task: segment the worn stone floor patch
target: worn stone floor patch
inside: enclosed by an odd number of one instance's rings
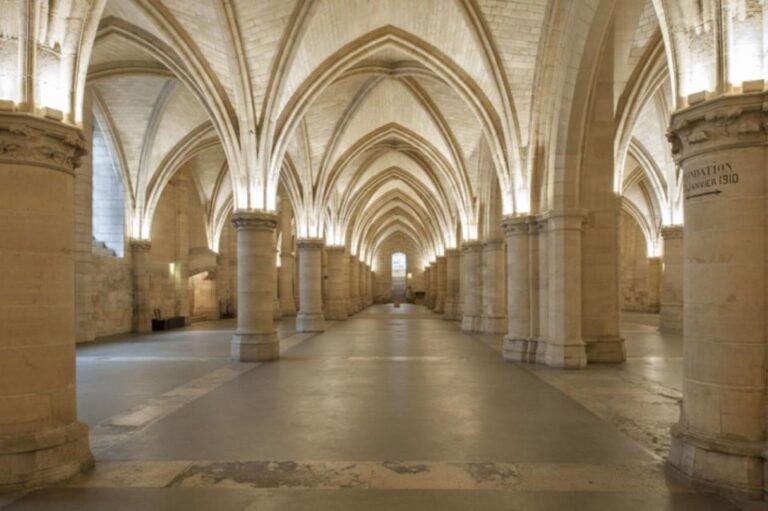
[[[656,463],[609,465],[553,463],[441,462],[405,461],[128,461],[99,463],[95,470],[68,483],[66,487],[87,488],[173,488],[274,489],[340,489],[533,491],[556,492],[621,492],[630,491],[664,493],[689,493],[691,489],[669,478],[661,466]]]
[[[669,452],[671,439],[669,429],[670,425],[676,423],[679,417],[679,404],[682,397],[679,391],[629,372],[618,367],[594,365],[579,371],[564,371],[536,365],[520,364],[520,366],[541,380],[557,389],[635,441],[654,458],[660,461],[666,459]],[[501,353],[501,341],[499,336],[488,336],[474,335],[473,338],[485,344],[495,351]]]

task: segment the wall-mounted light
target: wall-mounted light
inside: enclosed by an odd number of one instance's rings
[[[169,273],[171,276],[175,274],[175,264],[174,262],[170,262],[169,265]]]
[[[412,273],[408,273],[407,275],[407,279],[411,279],[412,277]]]

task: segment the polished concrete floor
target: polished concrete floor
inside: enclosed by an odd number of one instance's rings
[[[227,361],[233,321],[204,323],[170,333],[127,337],[78,348],[79,417],[90,424],[97,469],[56,489],[40,491],[6,503],[8,510],[294,510],[375,510],[379,509],[502,510],[716,510],[735,509],[729,503],[690,487],[666,473],[661,462],[668,447],[668,427],[675,419],[680,389],[681,339],[657,334],[653,316],[632,315],[624,318],[629,360],[620,366],[593,366],[583,371],[559,371],[504,363],[499,356],[501,336],[469,336],[423,307],[378,305],[317,335],[295,333],[289,320],[281,324],[282,359],[279,363],[239,364]]]

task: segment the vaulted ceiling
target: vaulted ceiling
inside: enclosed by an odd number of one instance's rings
[[[569,64],[584,48],[601,0],[580,0],[579,19],[571,19],[551,0],[505,0],[304,0],[107,0],[102,12],[87,75],[96,122],[107,139],[131,194],[129,234],[135,237],[151,237],[152,216],[163,188],[175,172],[185,168],[193,178],[205,210],[209,239],[216,240],[232,208],[275,209],[280,185],[292,204],[299,237],[325,237],[328,243],[348,246],[351,252],[370,262],[377,247],[391,235],[407,235],[427,261],[464,240],[493,235],[502,214],[529,212],[539,149],[558,123],[557,99],[573,82]],[[654,3],[647,0],[625,14],[620,70],[626,83],[661,39]],[[643,142],[663,171],[670,165],[650,139]],[[564,65],[557,80],[551,66]]]

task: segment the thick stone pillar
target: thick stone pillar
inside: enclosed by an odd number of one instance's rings
[[[482,276],[483,280],[482,291],[482,304],[481,331],[485,333],[507,333],[506,309],[505,252],[504,240],[495,239],[483,242],[482,261]]]
[[[325,320],[323,312],[322,287],[322,254],[324,243],[323,239],[300,239],[296,241],[299,254],[299,278],[300,308],[296,320],[296,331],[301,332],[321,332],[325,330]]]
[[[330,320],[342,320],[347,319],[350,308],[349,299],[349,292],[348,257],[343,246],[339,247],[335,246],[328,246],[326,249],[328,261],[328,299],[325,305],[325,317]]]
[[[75,364],[74,173],[85,151],[84,141],[79,131],[64,124],[23,114],[2,113],[0,117],[0,282],[0,493],[52,484],[85,470],[93,464],[88,437],[88,427],[77,420]]]
[[[445,256],[438,256],[436,263],[436,287],[437,287],[434,312],[441,314],[444,312],[446,293],[446,260]]]
[[[549,262],[548,297],[548,339],[546,339],[546,350],[542,361],[548,366],[562,368],[583,368],[587,365],[586,347],[582,337],[582,318],[581,243],[583,224],[586,213],[582,210],[561,210],[548,213],[548,245],[547,249]]]
[[[428,307],[430,302],[431,296],[431,281],[430,274],[431,270],[430,266],[427,266],[424,271],[424,289],[425,293],[424,298],[424,305]]]
[[[273,242],[277,219],[276,215],[264,212],[239,211],[232,214],[233,223],[237,231],[237,282],[238,306],[237,327],[231,343],[231,356],[234,361],[249,362],[277,360],[279,356],[279,344],[273,320],[274,294],[276,275],[275,255]]]
[[[674,113],[669,134],[674,157],[683,170],[685,202],[684,275],[683,293],[684,347],[683,397],[680,420],[672,429],[671,465],[696,482],[725,492],[758,498],[764,495],[764,470],[766,454],[766,359],[768,246],[766,242],[768,183],[768,92],[719,97]]]
[[[458,319],[458,295],[459,285],[458,281],[459,277],[459,251],[456,249],[447,249],[445,255],[446,272],[445,295],[444,319],[451,320]]]
[[[349,258],[349,295],[350,305],[349,314],[350,316],[356,313],[360,310],[359,305],[359,288],[358,284],[359,278],[359,265],[356,256],[350,255]]]
[[[149,255],[151,248],[151,242],[144,240],[130,240],[131,260],[132,291],[133,299],[132,332],[139,333],[143,333],[151,331],[152,310],[150,299],[150,282]]]
[[[509,361],[535,363],[538,344],[536,340],[532,339],[531,274],[530,245],[531,239],[530,235],[531,217],[511,217],[504,218],[504,226],[507,250],[507,334],[504,339],[503,348],[503,358]]]
[[[662,236],[664,240],[662,287],[660,301],[660,332],[682,333],[683,329],[683,231],[682,225],[662,228]]]
[[[462,320],[462,330],[468,332],[477,331],[481,325],[482,319],[482,284],[481,269],[482,243],[478,241],[471,241],[463,243],[464,283],[464,314]]]

